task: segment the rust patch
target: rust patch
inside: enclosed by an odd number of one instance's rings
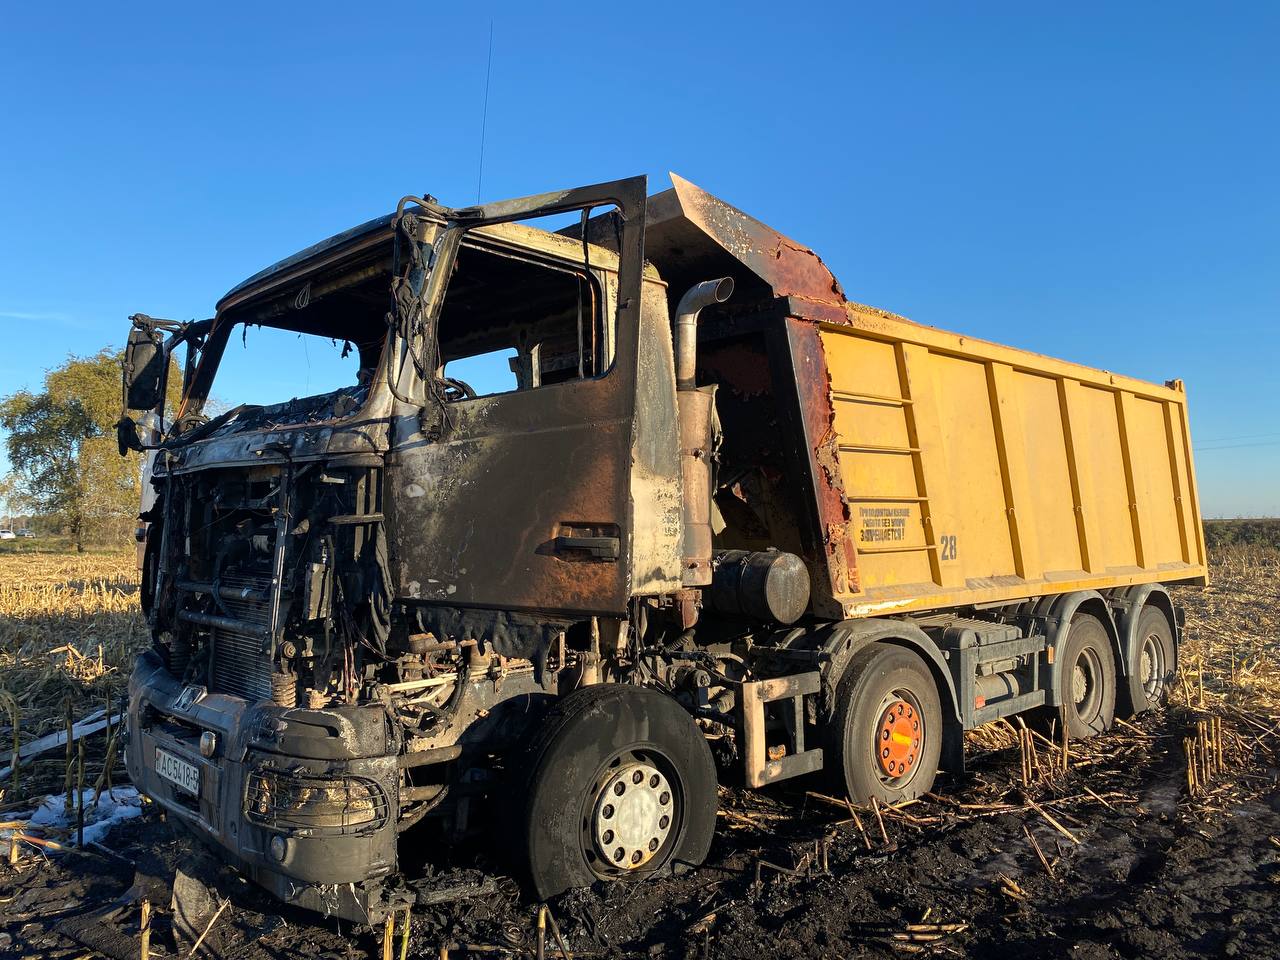
[[[843,485],[830,391],[830,378],[819,330],[812,323],[792,317],[787,319],[788,337],[792,351],[805,436],[812,465],[814,492],[827,569],[827,586],[833,598],[859,591],[856,551],[849,536],[850,512]]]
[[[792,296],[830,303],[844,304],[845,296],[837,280],[818,255],[808,248],[791,240],[760,221],[672,173],[673,193],[681,216],[772,288],[774,296]]]

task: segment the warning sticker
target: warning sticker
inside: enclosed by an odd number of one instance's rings
[[[902,542],[906,537],[906,522],[911,513],[910,507],[859,507],[860,530],[859,539],[862,543]]]

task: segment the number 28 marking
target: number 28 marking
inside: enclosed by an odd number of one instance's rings
[[[957,539],[955,535],[945,535],[940,538],[940,559],[944,561],[955,560],[957,556],[956,543]]]

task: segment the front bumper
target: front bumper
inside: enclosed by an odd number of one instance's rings
[[[391,906],[385,880],[396,872],[396,823],[398,808],[398,743],[381,707],[345,707],[317,710],[251,704],[242,698],[182,686],[167,670],[158,655],[149,650],[138,657],[129,685],[127,768],[134,785],[241,871],[284,901],[354,921],[378,922]],[[199,769],[198,796],[187,792],[156,772],[157,747]],[[201,756],[198,742],[207,730],[217,738],[212,756]]]

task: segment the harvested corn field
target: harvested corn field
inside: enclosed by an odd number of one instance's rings
[[[1255,542],[1217,547],[1209,588],[1175,591],[1188,614],[1179,679],[1167,708],[1119,725],[1103,737],[1062,747],[1060,738],[1000,722],[969,735],[970,774],[900,808],[851,808],[823,782],[787,784],[755,793],[721,788],[719,826],[709,863],[694,871],[633,886],[607,885],[566,895],[548,906],[567,950],[575,956],[759,957],[852,956],[1162,957],[1275,955],[1280,941],[1280,798],[1276,791],[1280,744],[1280,546]],[[129,654],[144,638],[130,583],[132,557],[0,559],[0,671],[22,712],[21,742],[62,729],[64,698],[70,696],[79,717],[123,689]],[[98,847],[61,852],[49,845],[74,846],[74,827],[32,830],[14,846],[17,863],[0,867],[0,953],[86,957],[88,934],[65,922],[122,898],[97,928],[101,950],[138,948],[139,908],[124,896],[136,880],[154,904],[152,955],[173,954],[165,879],[186,849],[163,835],[155,811],[117,826]],[[497,844],[457,852],[451,862],[436,862],[425,852],[406,944],[409,956],[533,956],[537,951],[537,909],[506,876]],[[224,957],[380,957],[385,934],[283,907],[229,872],[215,883],[222,909],[204,942]],[[66,763],[60,748],[26,767],[16,796],[8,781],[0,819],[21,820],[32,795],[62,790]],[[87,740],[88,785],[103,765],[106,731]],[[556,936],[547,932],[546,956],[559,956]],[[403,919],[392,936],[398,957]]]

